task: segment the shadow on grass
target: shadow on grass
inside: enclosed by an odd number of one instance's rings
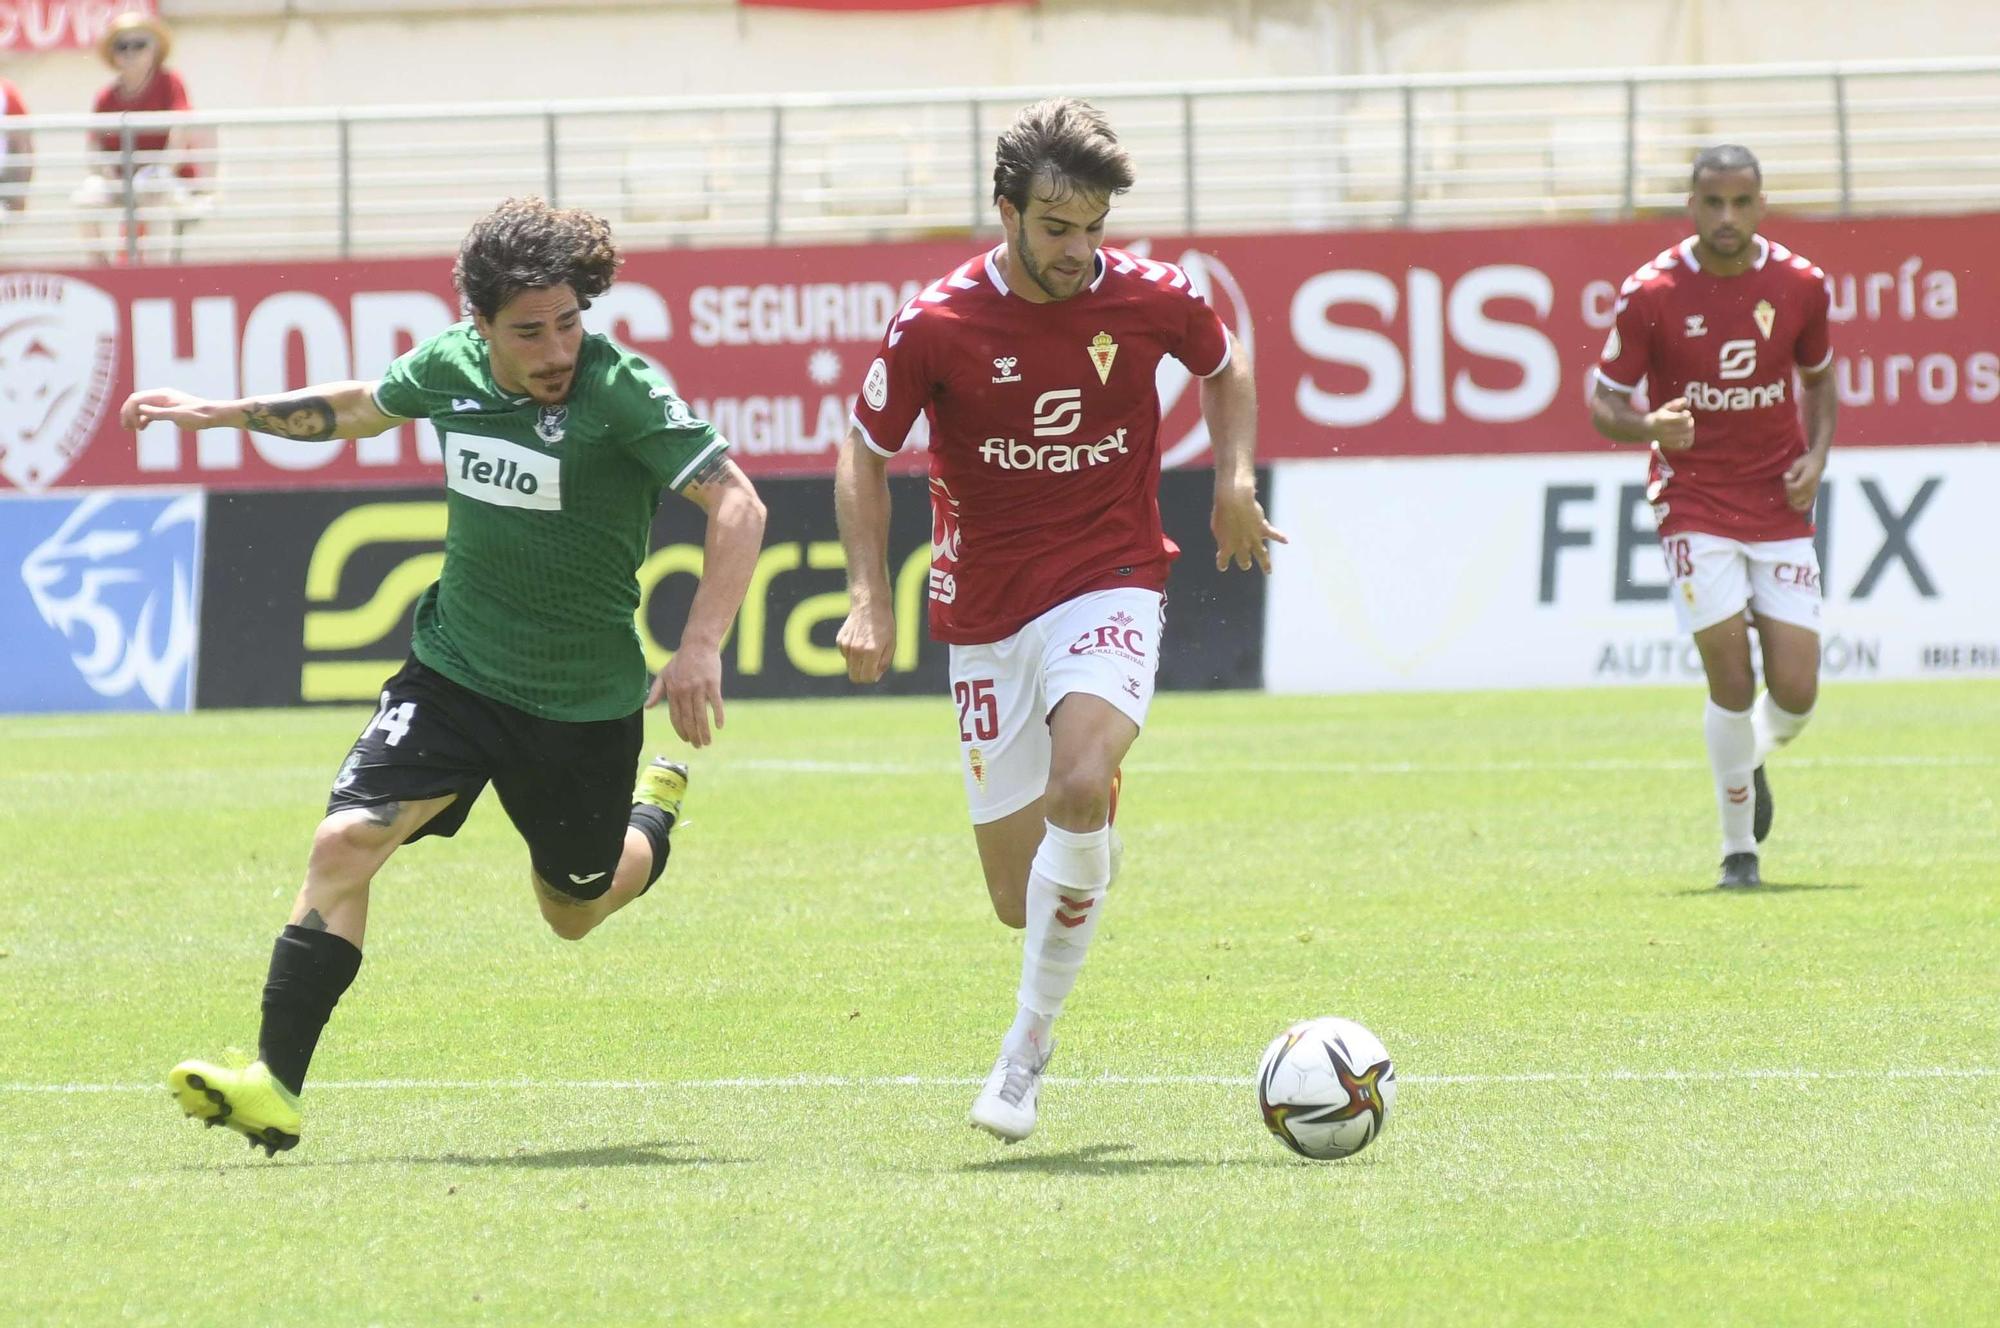
[[[1669,892],[1672,896],[1687,897],[1754,897],[1760,895],[1810,891],[1855,891],[1864,888],[1854,884],[1820,883],[1789,883],[1767,882],[1759,886],[1725,889],[1714,886],[1702,887]]]
[[[670,1153],[663,1150],[686,1150],[696,1146],[690,1141],[661,1140],[646,1143],[536,1152],[520,1150],[507,1154],[484,1156],[464,1154],[446,1154],[434,1157],[408,1157],[394,1160],[407,1164],[478,1167],[503,1167],[557,1169],[718,1164],[734,1160],[713,1158],[680,1151]]]
[[[1123,1175],[1156,1170],[1209,1169],[1254,1164],[1232,1159],[1201,1159],[1166,1157],[1123,1157],[1133,1149],[1130,1144],[1098,1144],[1056,1153],[1025,1153],[965,1164],[959,1168],[960,1172],[997,1174],[1030,1173],[1078,1176],[1103,1175]]]
[[[326,1159],[286,1155],[282,1161],[257,1156],[250,1160],[188,1165],[181,1170],[240,1170],[276,1165],[298,1167],[432,1166],[469,1168],[588,1169],[740,1164],[745,1159],[719,1158],[683,1151],[697,1146],[690,1141],[660,1140],[642,1143],[536,1152],[524,1149],[493,1155],[454,1153],[427,1156],[357,1157]]]

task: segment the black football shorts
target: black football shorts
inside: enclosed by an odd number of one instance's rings
[[[455,800],[409,837],[454,836],[489,780],[529,849],[534,870],[549,886],[581,898],[595,898],[608,889],[624,845],[636,767],[643,743],[642,712],[607,721],[566,722],[540,718],[460,685],[412,657],[384,686],[379,705],[342,764],[329,795],[327,813],[454,795]]]

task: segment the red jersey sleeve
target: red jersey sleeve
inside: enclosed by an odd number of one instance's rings
[[[26,115],[27,110],[16,88],[10,83],[0,79],[0,115]]]
[[[934,398],[938,386],[928,361],[928,323],[917,300],[910,301],[892,319],[876,357],[868,369],[851,418],[869,447],[881,456],[894,456],[902,449],[916,418]]]
[[[1209,378],[1221,372],[1228,364],[1232,355],[1231,345],[1225,324],[1213,308],[1190,286],[1184,299],[1184,318],[1178,343],[1169,348],[1171,354],[1196,377]]]
[[[1809,270],[1814,279],[1806,296],[1804,322],[1794,346],[1794,360],[1800,369],[1810,373],[1826,369],[1833,358],[1829,323],[1830,297],[1821,270],[1815,267]]]
[[[173,71],[161,69],[158,75],[163,82],[163,88],[165,105],[163,109],[169,111],[186,111],[192,109],[184,84]]]
[[[1635,277],[1617,302],[1613,326],[1597,364],[1597,374],[1600,381],[1619,391],[1632,392],[1648,375],[1653,346],[1653,315],[1651,299]]]

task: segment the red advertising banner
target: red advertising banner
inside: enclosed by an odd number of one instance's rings
[[[112,19],[122,12],[157,13],[156,0],[0,0],[0,51],[37,52],[60,49],[87,48],[95,45]]]
[[[1244,237],[1123,238],[1127,253],[1182,264],[1251,352],[1261,391],[1260,457],[1461,455],[1577,452],[1607,447],[1586,420],[1588,383],[1622,279],[1684,233],[1672,222],[1469,231],[1372,231]],[[392,357],[456,317],[447,258],[402,261],[0,273],[0,488],[154,484],[273,487],[434,482],[440,474],[436,438],[424,422],[359,442],[303,443],[226,430],[187,435],[160,424],[136,436],[117,427],[116,407],[135,382],[227,398],[276,394],[316,382],[378,375]],[[658,363],[699,414],[717,423],[750,474],[829,473],[853,397],[888,320],[905,301],[976,248],[960,242],[783,249],[638,252],[586,318]],[[1838,445],[2000,442],[2000,276],[1988,254],[2000,217],[1772,221],[1767,232],[1826,269],[1832,290],[1840,416]],[[1194,383],[1170,360],[1159,378],[1168,464],[1201,465],[1208,457]]]

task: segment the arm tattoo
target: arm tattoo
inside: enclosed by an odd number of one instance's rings
[[[287,396],[261,399],[245,403],[245,426],[256,431],[290,439],[319,441],[334,438],[338,413],[325,397],[300,392]]]
[[[316,909],[310,909],[307,914],[297,925],[302,929],[316,931],[327,931],[328,927],[320,912]]]
[[[359,809],[369,823],[384,827],[391,826],[402,812],[403,804],[398,801],[391,801]]]
[[[717,451],[697,471],[685,486],[685,490],[697,490],[722,479],[730,460],[725,452]]]

